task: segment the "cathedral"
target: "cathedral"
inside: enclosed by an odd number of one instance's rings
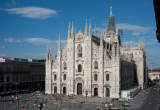
[[[145,52],[144,43],[140,43],[138,47],[131,47],[123,46],[120,38],[122,34],[120,30],[116,31],[116,29],[114,21],[114,17],[112,13],[112,6],[110,9],[110,14],[108,18],[108,25],[105,33],[97,34],[96,31],[96,26],[94,34],[92,33],[91,24],[85,24],[85,31],[84,33],[80,31],[75,34],[73,23],[71,27],[69,23],[68,32],[68,37],[66,41],[67,43],[63,50],[61,48],[61,40],[58,41],[58,45],[57,54],[54,60],[52,58],[52,54],[51,49],[47,49],[46,62],[45,85],[45,94],[58,94],[71,95],[69,94],[77,95],[105,97],[115,98],[119,98],[121,94],[121,90],[127,90],[136,87],[143,89],[145,85],[147,79],[146,70],[147,65],[146,64],[146,57]]]

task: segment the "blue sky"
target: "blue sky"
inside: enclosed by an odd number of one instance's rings
[[[113,13],[115,17],[115,22],[117,28],[123,29],[123,35],[120,39],[125,42],[135,41],[133,42],[145,41],[145,44],[148,62],[152,63],[152,67],[160,67],[159,63],[160,61],[160,44],[157,43],[155,33],[156,28],[155,21],[153,5],[152,0],[0,0],[0,56],[14,57],[27,58],[45,58],[46,48],[48,46],[52,48],[53,52],[55,52],[57,47],[57,41],[60,33],[63,45],[65,45],[65,41],[67,37],[67,32],[68,24],[73,21],[77,31],[84,31],[85,21],[86,23],[86,17],[92,25],[93,31],[96,23],[97,31],[104,31],[106,27],[109,14],[109,7],[112,6],[113,8]]]

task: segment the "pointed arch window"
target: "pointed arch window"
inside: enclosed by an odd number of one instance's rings
[[[80,63],[78,66],[78,72],[82,72],[82,65]]]
[[[77,47],[78,57],[82,57],[82,46],[79,44]]]
[[[54,81],[58,80],[57,79],[57,75],[55,73],[54,75]]]
[[[98,62],[96,60],[94,63],[94,69],[98,69]]]
[[[110,89],[108,88],[106,88],[106,97],[110,97]]]
[[[65,70],[67,70],[67,65],[65,61],[63,64],[64,71]]]
[[[65,82],[66,78],[66,74],[64,74],[63,79]]]
[[[110,77],[109,79],[109,74],[106,74],[106,81],[109,81]]]
[[[94,81],[97,81],[98,77],[98,75],[96,74],[94,74]]]
[[[57,87],[55,85],[54,90],[54,94],[57,94]]]

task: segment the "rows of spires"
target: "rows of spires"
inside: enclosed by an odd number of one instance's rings
[[[69,22],[68,31],[68,38],[70,38],[74,36],[74,32],[73,21],[72,23],[72,27],[71,29],[70,24]],[[88,26],[87,21],[86,19],[85,30],[85,34],[88,35],[88,27],[87,24]],[[89,24],[89,34],[90,36],[92,32],[91,31],[91,24]],[[96,28],[95,26],[95,30],[96,31]],[[95,34],[97,33],[95,32]]]
[[[116,28],[115,30],[114,17],[112,13],[112,5],[110,8],[110,15],[108,21],[108,27],[107,25],[108,29],[107,27],[107,32],[111,31],[115,32]],[[69,22],[68,31],[68,38],[71,38],[72,37],[73,39],[74,33],[73,20],[72,22],[72,27],[71,29],[70,24]],[[85,34],[88,35],[88,24],[86,19],[85,30]],[[91,23],[89,23],[89,35],[93,34],[92,33],[91,28]],[[95,28],[94,33],[96,37],[97,32],[96,31],[96,26],[95,24]]]
[[[111,31],[115,32],[114,15],[113,17],[112,10],[112,5],[110,8],[110,14],[108,22],[108,25],[107,32]],[[72,27],[71,29],[70,24],[69,22],[68,31],[68,38],[72,38],[71,37],[73,38],[74,36],[74,32],[73,21],[72,23]],[[47,56],[46,60],[51,58],[52,56],[51,49],[48,49],[47,47],[47,54],[46,58]],[[86,19],[85,30],[85,34],[88,35],[88,24]],[[59,34],[58,49],[59,50],[61,50],[61,43],[60,34]],[[91,22],[89,25],[89,36],[93,35],[92,34],[91,27]],[[96,24],[95,26],[95,32],[94,33],[96,37]]]

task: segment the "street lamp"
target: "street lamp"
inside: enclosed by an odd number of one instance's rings
[[[123,109],[126,110],[126,106],[127,107],[131,106],[129,104],[124,101],[126,100],[123,100],[123,104],[121,105],[125,108]]]
[[[34,104],[34,107],[36,107],[40,109],[41,110],[42,110],[45,105],[43,102],[38,103]]]
[[[16,95],[15,99],[17,102],[17,110],[19,110],[19,97],[17,96]]]
[[[85,93],[86,97],[86,103],[87,101],[88,91],[86,89]]]

